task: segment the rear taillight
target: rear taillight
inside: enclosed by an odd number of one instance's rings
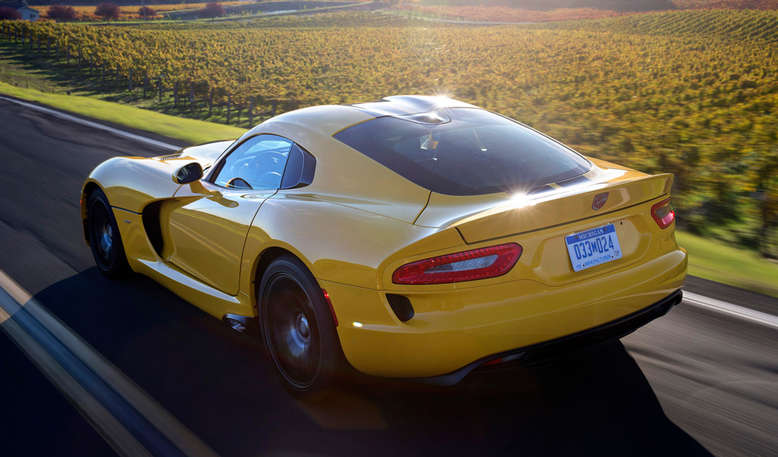
[[[668,198],[652,206],[651,211],[651,215],[661,229],[665,229],[671,225],[675,219],[675,212],[670,203],[672,199]]]
[[[508,272],[515,264],[521,255],[522,247],[515,243],[501,245],[478,249],[440,256],[410,263],[402,266],[395,271],[392,277],[393,284],[437,284],[476,280],[500,276]]]

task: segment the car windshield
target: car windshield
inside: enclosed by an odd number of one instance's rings
[[[335,138],[377,161],[418,185],[439,193],[454,195],[476,195],[500,192],[530,191],[543,185],[575,178],[590,169],[590,163],[580,155],[559,143],[523,125],[504,117],[476,108],[454,108],[405,118],[388,116],[376,118],[356,125],[337,133]]]

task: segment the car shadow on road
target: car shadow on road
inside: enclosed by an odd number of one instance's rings
[[[259,341],[233,331],[150,280],[137,275],[120,281],[108,281],[93,268],[45,288],[34,297],[113,363],[222,456],[353,455],[709,455],[706,450],[665,416],[644,374],[619,342],[600,344],[534,367],[494,369],[469,375],[461,384],[448,389],[395,381],[369,380],[302,400],[291,397],[279,383]]]

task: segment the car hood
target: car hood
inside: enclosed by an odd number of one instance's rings
[[[154,158],[160,160],[181,159],[190,158],[199,163],[205,169],[211,166],[230,145],[234,143],[234,140],[224,140],[184,148],[173,154],[156,157]]]

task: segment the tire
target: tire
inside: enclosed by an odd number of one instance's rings
[[[130,270],[126,257],[118,227],[107,198],[101,190],[97,189],[90,194],[87,203],[87,234],[89,238],[89,244],[96,264],[100,272],[106,276],[113,279],[125,276]]]
[[[298,394],[319,392],[333,386],[336,380],[346,375],[347,364],[341,348],[329,306],[314,277],[301,261],[291,256],[281,256],[270,264],[262,277],[259,292],[259,324],[263,341],[283,384],[290,392]]]

